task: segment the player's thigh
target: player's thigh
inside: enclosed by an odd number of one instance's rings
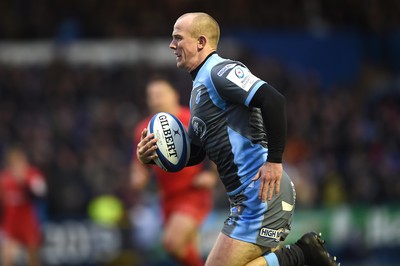
[[[13,262],[16,257],[18,250],[19,246],[16,241],[7,237],[3,239],[1,245],[1,256],[0,254],[1,261],[2,263],[0,264],[6,266],[9,265],[13,265]]]
[[[197,236],[198,224],[195,218],[187,214],[179,212],[176,212],[171,214],[165,225],[163,240],[164,244],[172,248],[179,248],[188,244],[189,242],[196,241]]]
[[[206,262],[206,266],[224,266],[228,265],[233,266],[240,266],[245,265],[250,262],[261,256],[267,249],[254,244],[245,242],[231,238],[222,233],[220,233],[213,248],[212,249],[208,257]]]

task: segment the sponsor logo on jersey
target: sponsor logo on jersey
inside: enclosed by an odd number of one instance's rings
[[[238,78],[241,79],[244,77],[244,73],[241,67],[236,67],[235,69],[235,73]]]
[[[197,136],[201,139],[203,138],[207,130],[207,128],[205,122],[199,118],[195,116],[192,119],[192,126],[194,131],[196,135]]]
[[[232,70],[230,72],[226,78],[244,90],[248,92],[256,82],[260,80],[260,79],[252,74],[247,68],[241,66],[237,66]]]
[[[222,69],[217,72],[217,75],[221,77],[226,71],[232,68],[236,65],[236,63],[233,63],[225,65]]]
[[[278,229],[278,230],[266,228],[267,227],[263,227],[262,229],[261,227],[259,234],[261,237],[265,237],[268,238],[273,239],[278,242],[280,241],[281,234],[283,230],[284,229]]]
[[[198,89],[197,92],[195,100],[196,105],[197,104],[199,104],[201,95],[202,93],[201,89]]]

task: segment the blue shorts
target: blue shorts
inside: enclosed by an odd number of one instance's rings
[[[280,191],[279,195],[273,197],[271,201],[262,202],[258,197],[260,183],[260,179],[254,182],[237,194],[229,197],[231,212],[225,222],[222,231],[225,235],[235,239],[269,248],[275,248],[286,238],[289,233],[294,209],[296,195],[294,186],[291,180],[287,174],[283,172]]]

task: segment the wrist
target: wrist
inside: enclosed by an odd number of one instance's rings
[[[267,162],[276,163],[282,163],[282,156],[272,156],[268,155]]]

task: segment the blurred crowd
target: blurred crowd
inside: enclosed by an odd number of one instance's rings
[[[180,91],[182,103],[187,105],[191,81],[187,74],[170,67],[156,68],[145,63],[128,65],[101,66],[70,66],[58,60],[47,66],[22,66],[0,65],[0,160],[7,145],[16,142],[27,148],[34,163],[47,174],[49,186],[49,212],[55,216],[80,216],[85,212],[87,203],[95,196],[109,193],[116,194],[129,205],[135,201],[128,185],[128,167],[132,153],[132,131],[138,120],[147,114],[144,93],[145,81],[157,71],[169,77]],[[313,73],[300,73],[288,69],[280,62],[249,53],[238,58],[250,67],[256,75],[268,81],[286,96],[288,111],[288,138],[285,163],[298,188],[298,201],[300,206],[336,205],[344,203],[374,203],[396,201],[400,192],[400,108],[400,76],[384,65],[364,62],[357,77],[350,83],[335,84],[323,89],[319,77]],[[224,32],[232,31],[238,28],[265,29],[330,29],[334,30],[353,29],[371,34],[394,31],[400,27],[400,1],[342,1],[294,0],[249,2],[237,0],[227,2],[175,0],[161,1],[91,1],[9,0],[0,2],[0,40],[33,40],[47,38],[65,42],[78,39],[102,38],[169,37],[174,20],[185,11],[200,10],[208,12],[218,19]],[[223,205],[226,200],[224,194],[219,194]]]
[[[1,65],[0,73],[0,155],[8,144],[18,142],[28,150],[33,161],[47,175],[49,188],[49,214],[55,217],[78,217],[85,214],[88,201],[93,197],[104,194],[118,195],[128,206],[135,201],[129,187],[128,169],[132,153],[132,131],[137,122],[147,112],[144,100],[144,83],[148,77],[156,72],[169,76],[181,93],[182,104],[187,104],[192,81],[187,74],[173,68],[155,68],[144,65],[116,65],[112,67],[70,66],[58,61],[48,66],[32,66],[20,67]],[[379,66],[365,64],[354,83],[337,85],[323,90],[316,75],[291,72],[276,61],[247,56],[241,60],[252,66],[256,75],[268,81],[286,96],[288,111],[288,140],[284,163],[297,185],[299,206],[333,206],[345,203],[366,203],[395,202],[400,194],[400,87],[400,77]],[[227,198],[220,192],[220,199],[223,205]]]
[[[94,67],[72,67],[56,61],[51,65],[44,67],[20,67],[0,66],[0,153],[3,157],[8,144],[17,143],[26,148],[35,165],[47,173],[49,187],[49,210],[51,215],[78,218],[86,213],[87,204],[93,197],[104,194],[117,194],[128,202],[131,193],[128,180],[128,167],[132,152],[132,130],[138,120],[145,114],[144,81],[152,72],[144,66],[118,67],[105,69]]]
[[[228,3],[217,1],[176,0],[157,0],[139,1],[123,0],[115,1],[73,0],[69,1],[39,0],[35,1],[23,0],[8,0],[0,2],[0,39],[30,39],[58,37],[64,39],[80,37],[93,38],[112,37],[110,38],[169,36],[171,28],[176,18],[185,12],[201,10],[209,13],[219,21],[224,31],[241,27],[261,28],[314,29],[326,28],[353,29],[376,33],[384,31],[393,30],[400,25],[400,2],[395,0],[379,1],[380,0],[330,1],[311,0],[253,1],[233,0]]]
[[[145,1],[120,0],[116,1],[6,0],[0,2],[0,41],[33,41],[47,39],[63,44],[80,39],[115,39],[144,40],[162,37],[170,37],[172,26],[178,16],[187,11],[206,11],[217,19],[225,36],[237,31],[260,30],[295,30],[318,33],[349,31],[356,32],[361,41],[362,62],[357,75],[353,79],[326,85],[317,71],[291,68],[283,62],[257,54],[243,46],[236,59],[246,64],[255,75],[267,81],[286,97],[288,117],[288,133],[283,165],[297,187],[297,208],[337,207],[343,205],[399,204],[400,189],[400,55],[396,46],[400,41],[400,1],[386,0],[322,1],[318,0],[244,1],[149,0]],[[0,166],[4,167],[8,145],[17,144],[25,149],[33,164],[44,173],[48,187],[46,215],[52,220],[76,219],[87,218],[91,202],[103,195],[115,195],[126,207],[125,215],[138,215],[144,219],[133,219],[142,234],[157,234],[156,230],[143,230],[149,227],[156,228],[159,221],[143,209],[149,201],[153,207],[156,197],[152,186],[147,194],[139,196],[132,193],[129,177],[129,167],[134,149],[132,142],[133,129],[148,112],[145,100],[146,81],[157,73],[169,78],[180,93],[181,104],[188,105],[192,81],[187,73],[172,66],[156,66],[150,62],[100,65],[70,65],[59,58],[47,65],[13,65],[0,62]],[[217,186],[215,196],[215,209],[221,212],[227,210],[227,201],[222,186]],[[145,235],[143,239],[154,239]]]

